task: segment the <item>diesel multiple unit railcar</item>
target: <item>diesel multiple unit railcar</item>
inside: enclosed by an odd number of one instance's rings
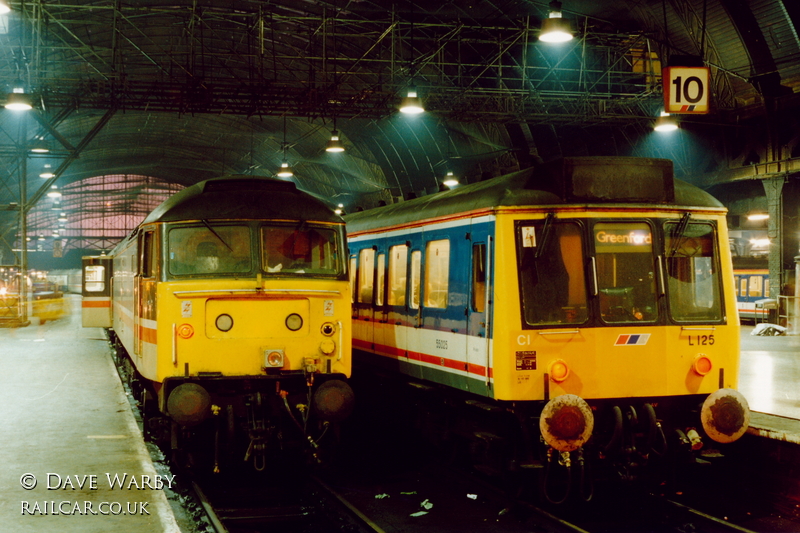
[[[631,479],[640,478],[659,457],[682,457],[691,462],[710,440],[725,444],[737,440],[749,426],[748,402],[736,390],[739,368],[739,330],[724,206],[702,190],[673,178],[672,162],[654,158],[562,158],[544,165],[427,196],[346,216],[353,287],[353,341],[355,372],[372,367],[380,380],[402,377],[405,388],[400,400],[408,410],[419,406],[423,419],[419,423],[437,443],[463,443],[473,463],[489,471],[542,471],[547,497],[556,502],[567,498],[571,480],[572,494],[591,495],[589,470]]]
[[[83,258],[83,326],[107,327],[118,348],[123,369],[138,400],[144,405],[145,430],[180,456],[182,463],[212,462],[215,469],[226,456],[247,460],[260,470],[283,461],[283,452],[305,448],[318,458],[319,439],[352,410],[353,394],[346,381],[351,371],[351,344],[349,287],[344,221],[321,201],[298,190],[292,182],[247,176],[226,176],[190,186],[165,201],[107,256]]]

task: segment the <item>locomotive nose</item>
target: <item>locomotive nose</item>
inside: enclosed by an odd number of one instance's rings
[[[737,440],[744,434],[749,426],[750,416],[749,406],[744,396],[735,389],[720,389],[708,396],[702,407],[701,414],[701,422],[706,432],[714,441],[722,443],[729,443]]]

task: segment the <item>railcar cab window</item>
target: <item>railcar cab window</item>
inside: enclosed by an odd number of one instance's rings
[[[656,266],[653,243],[653,232],[649,224],[642,222],[595,223],[593,230],[601,320],[607,323],[651,322],[657,319]]]
[[[581,324],[587,320],[587,297],[584,273],[584,247],[581,227],[577,222],[556,220],[550,217],[543,221],[517,223],[516,234],[517,254],[524,320],[529,325]]]
[[[709,223],[683,221],[665,224],[665,251],[670,314],[673,319],[680,322],[693,321],[722,320],[722,312],[718,254],[715,244],[715,228]]]
[[[268,273],[283,275],[344,275],[343,256],[338,252],[339,240],[334,229],[301,222],[300,224],[276,225],[263,225],[260,231],[262,257],[262,269]]]
[[[201,226],[175,227],[168,231],[168,272],[173,275],[189,275],[198,274],[209,275],[243,273],[251,271],[251,246],[250,231],[247,226],[219,225],[205,225]]]

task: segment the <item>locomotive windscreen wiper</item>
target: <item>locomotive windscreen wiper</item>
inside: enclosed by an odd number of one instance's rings
[[[233,252],[233,250],[231,246],[219,235],[205,219],[203,219],[202,222],[213,235],[228,248],[229,251]]]

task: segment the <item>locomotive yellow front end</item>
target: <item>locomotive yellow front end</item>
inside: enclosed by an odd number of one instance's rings
[[[135,367],[135,381],[145,404],[146,430],[184,462],[212,462],[217,469],[226,462],[248,461],[260,471],[288,452],[319,459],[320,439],[336,432],[327,430],[348,416],[353,406],[353,394],[346,380],[350,374],[350,316],[349,283],[346,269],[344,223],[328,207],[296,190],[293,184],[271,180],[225,179],[206,182],[174,197],[142,224],[137,233],[139,265],[130,277],[135,333],[125,347]]]

